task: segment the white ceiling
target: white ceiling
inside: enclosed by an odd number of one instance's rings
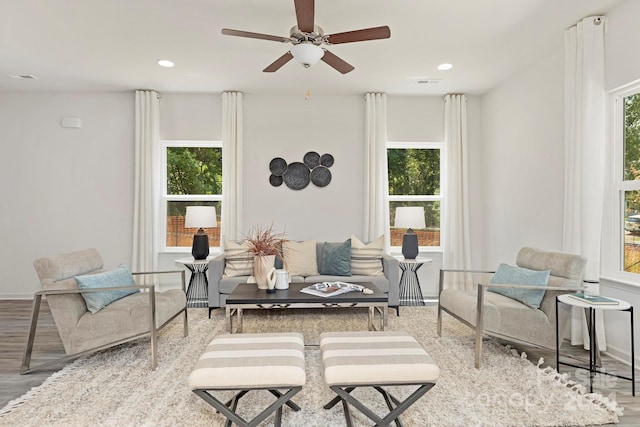
[[[220,92],[224,90],[238,90],[248,93],[302,93],[309,89],[314,93],[347,94],[381,91],[393,94],[440,95],[450,92],[483,93],[562,42],[564,30],[586,16],[604,13],[621,0],[316,0],[315,21],[327,34],[384,25],[391,28],[391,39],[336,45],[327,49],[356,67],[350,74],[342,75],[321,61],[308,70],[292,60],[274,74],[260,71],[287,51],[290,45],[270,41],[224,36],[220,32],[224,27],[286,37],[296,21],[293,0],[0,0],[0,90],[119,91],[137,89],[153,89],[163,92]],[[176,63],[171,69],[160,68],[156,62],[164,57]],[[451,71],[437,71],[436,66],[444,62],[455,64]],[[442,79],[438,84],[416,84],[417,79]],[[11,75],[35,75],[35,80],[15,79]]]

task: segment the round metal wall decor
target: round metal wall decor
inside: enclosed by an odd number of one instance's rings
[[[313,184],[319,187],[325,187],[330,183],[331,179],[331,173],[329,169],[323,166],[316,166],[311,172],[310,177]]]
[[[290,188],[295,190],[299,190],[307,187],[310,181],[310,169],[304,164],[300,162],[292,162],[288,167],[286,171],[283,176],[285,185]]]
[[[281,176],[272,174],[269,178],[269,181],[272,186],[277,187],[283,184],[283,177]]]
[[[328,168],[334,164],[334,157],[330,154],[323,154],[321,157],[317,152],[309,151],[303,157],[303,162],[295,162],[288,164],[284,158],[278,157],[273,158],[269,164],[269,169],[271,173],[269,177],[269,183],[275,187],[281,186],[283,183],[288,187],[294,190],[301,190],[308,186],[310,182],[319,187],[326,187],[331,181],[332,175]]]
[[[314,168],[320,164],[320,155],[316,152],[311,151],[306,153],[303,158],[304,164],[305,164],[310,168],[308,169],[312,169]]]
[[[270,163],[269,164],[269,169],[273,175],[280,176],[281,176],[286,172],[287,168],[287,163],[283,158],[277,157],[273,159],[272,159]]]
[[[323,166],[327,167],[331,167],[334,163],[334,159],[332,155],[330,154],[323,154],[320,159],[320,164]]]

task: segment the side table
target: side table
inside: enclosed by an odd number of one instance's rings
[[[406,259],[402,257],[399,257],[399,266],[402,271],[399,286],[399,305],[404,306],[425,306],[417,272],[423,264],[432,262],[432,259],[418,257],[415,259]]]
[[[619,303],[617,304],[592,304],[575,299],[568,294],[564,294],[556,297],[556,361],[557,371],[560,372],[560,364],[580,369],[585,369],[589,371],[590,392],[593,393],[593,379],[596,373],[617,377],[623,379],[630,380],[632,385],[632,395],[635,396],[635,365],[634,342],[634,331],[633,308],[628,302],[608,297],[606,297]],[[597,364],[597,360],[596,315],[597,310],[622,311],[630,312],[631,365],[631,377],[623,376],[599,370]],[[560,344],[558,318],[558,304],[560,303],[585,309],[588,311],[588,319],[587,323],[589,330],[590,349],[589,354],[589,366],[585,367],[564,362],[560,362],[559,357]]]
[[[192,307],[203,308],[208,307],[208,281],[206,273],[208,269],[210,257],[204,260],[196,260],[192,257],[175,259],[176,265],[184,266],[191,272],[191,276],[189,282],[187,290],[187,307],[192,308]]]

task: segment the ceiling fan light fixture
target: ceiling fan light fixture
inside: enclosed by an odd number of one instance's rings
[[[324,51],[321,47],[310,42],[303,42],[292,46],[290,51],[294,58],[301,64],[306,68],[310,67],[316,64],[324,55]]]

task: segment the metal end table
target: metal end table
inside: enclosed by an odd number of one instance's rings
[[[617,304],[592,304],[588,302],[583,302],[568,294],[564,294],[556,297],[556,361],[557,371],[560,372],[560,364],[580,369],[584,369],[589,371],[590,392],[593,393],[593,379],[596,373],[615,377],[631,381],[632,387],[632,395],[635,396],[635,366],[633,306],[624,301],[608,297],[607,298],[617,302]],[[630,313],[631,366],[631,377],[623,376],[611,373],[598,369],[597,362],[596,314],[597,310],[607,310],[624,311]],[[590,347],[589,354],[589,366],[587,367],[564,362],[560,362],[560,346],[558,316],[558,304],[561,303],[571,306],[582,308],[587,312],[587,323],[589,330]]]

